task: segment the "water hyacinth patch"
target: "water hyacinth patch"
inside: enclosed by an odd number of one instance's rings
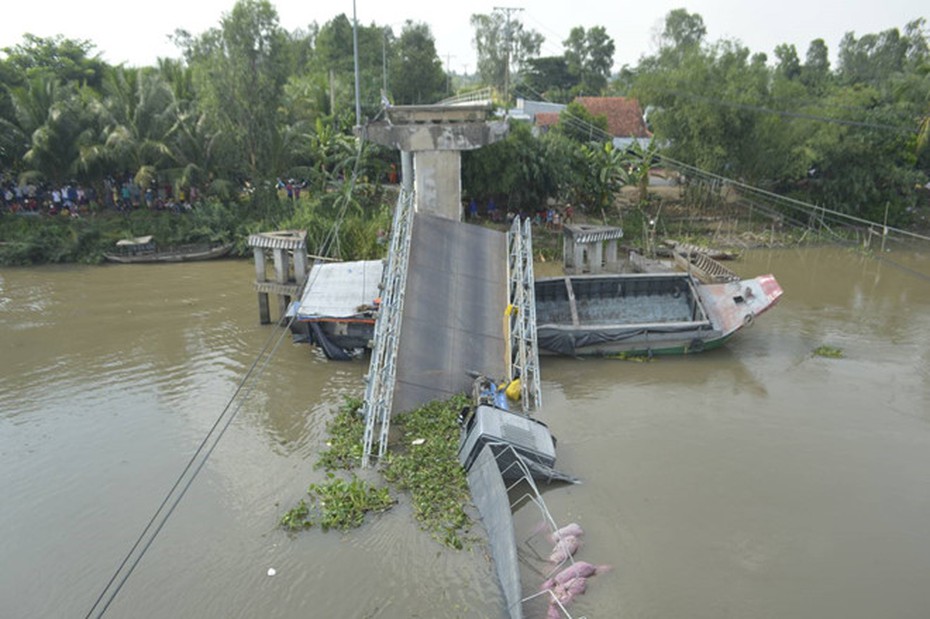
[[[842,358],[844,355],[842,349],[826,345],[821,345],[812,352],[816,356],[828,358]]]
[[[471,500],[464,471],[457,459],[459,440],[458,413],[470,401],[464,394],[442,401],[432,402],[394,419],[394,426],[400,430],[399,447],[395,446],[382,463],[381,471],[388,482],[409,493],[417,521],[439,542],[451,548],[463,548],[463,534],[472,521],[465,511]],[[383,511],[390,508],[395,502],[386,488],[377,488],[353,475],[350,481],[339,477],[335,473],[341,470],[352,471],[361,461],[364,421],[359,413],[362,403],[360,399],[349,398],[327,426],[329,438],[316,466],[327,471],[327,482],[309,486],[310,502],[302,500],[282,517],[281,526],[293,531],[319,525],[325,530],[331,528],[344,529],[361,526],[365,513]]]
[[[462,534],[471,522],[464,509],[471,501],[465,473],[457,459],[459,440],[458,412],[470,402],[463,394],[444,401],[431,402],[409,413],[399,416],[395,423],[401,430],[400,444],[406,446],[404,451],[392,453],[384,470],[385,478],[410,493],[415,514],[419,522],[436,539],[445,545],[458,549],[463,547]]]

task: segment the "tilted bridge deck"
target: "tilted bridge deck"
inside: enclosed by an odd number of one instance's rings
[[[396,360],[397,371],[392,413],[407,411],[432,400],[447,398],[456,393],[469,392],[473,379],[468,372],[478,372],[490,376],[500,377],[506,374],[506,351],[503,323],[507,300],[507,234],[474,225],[419,213],[414,218],[402,323],[402,334]]]

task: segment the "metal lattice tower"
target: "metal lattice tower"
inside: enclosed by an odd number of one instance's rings
[[[396,374],[396,358],[400,339],[413,218],[413,192],[402,189],[396,205],[388,260],[383,276],[381,302],[374,334],[374,340],[362,412],[365,419],[362,466],[367,467],[370,461],[376,424],[380,423],[378,447],[378,458],[382,458],[387,448],[388,437]]]
[[[521,403],[524,413],[541,409],[541,395],[538,350],[536,330],[536,316],[531,225],[530,219],[521,222],[519,217],[514,220],[507,237],[508,249],[508,290],[507,327],[508,373],[511,380],[518,376],[521,381]]]

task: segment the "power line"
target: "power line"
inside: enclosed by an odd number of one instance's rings
[[[798,112],[794,112],[783,110],[778,110],[766,107],[732,102],[710,97],[674,90],[660,91],[673,96],[705,102],[724,107],[773,114],[785,117],[813,120],[848,126],[886,130],[907,134],[914,133],[916,129],[879,123],[842,119]]]
[[[258,367],[257,378],[263,371],[283,340],[288,330],[285,326],[269,353],[269,346],[276,333],[272,332],[259,354],[255,359],[224,408],[143,530],[84,618],[89,619],[99,607],[96,618],[102,617],[140,561],[162,529],[206,463],[213,451],[255,386],[255,381],[250,384],[244,395],[233,410],[233,404]],[[141,550],[133,557],[141,544]]]
[[[678,161],[657,152],[655,156],[680,170],[686,170],[689,174],[740,188],[745,191],[772,199],[782,206],[800,211],[809,215],[815,214],[820,217],[830,216],[837,222],[853,223],[873,227],[880,227],[895,234],[919,240],[930,241],[930,237],[875,222],[785,196],[701,169],[695,166]],[[589,122],[573,114],[566,108],[560,115],[560,122],[564,121],[567,126],[589,132],[589,135],[598,135],[605,141],[611,141],[613,137]],[[530,87],[523,86],[541,100],[546,101],[545,97]],[[888,128],[901,130],[897,127],[876,125],[875,128]]]
[[[225,406],[148,522],[87,613],[85,619],[94,616],[101,619],[169,519],[204,466],[228,428],[252,393],[259,378],[279,348],[296,317],[296,312],[286,324],[282,324],[276,341],[272,344],[276,334],[273,330],[264,345],[239,383]],[[347,211],[350,199],[344,194],[343,204],[331,229],[321,247],[322,252],[338,243],[338,228]],[[351,178],[347,186],[348,194],[354,191],[357,180],[363,144],[359,140]],[[304,287],[313,285],[309,275]],[[319,270],[315,271],[313,278],[319,276]],[[239,398],[244,388],[246,392]]]

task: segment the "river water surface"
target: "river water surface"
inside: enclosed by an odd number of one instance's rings
[[[543,495],[556,521],[580,521],[587,534],[578,558],[615,568],[591,581],[588,592],[571,608],[576,616],[647,618],[926,618],[930,602],[930,254],[897,250],[882,261],[840,249],[755,251],[734,266],[744,276],[773,272],[786,291],[780,304],[718,352],[640,363],[604,360],[543,359],[543,412],[559,442],[559,466],[584,479],[584,485],[549,489]],[[4,269],[0,283],[0,618],[84,617],[273,332],[259,324],[250,262],[225,261],[199,264]],[[287,342],[278,350],[213,456],[107,612],[112,617],[506,617],[492,565],[480,543],[464,552],[447,551],[417,529],[404,503],[349,534],[311,530],[292,537],[277,527],[278,519],[322,474],[312,466],[325,439],[325,423],[346,395],[360,395],[367,362],[330,363],[309,347]],[[823,343],[843,349],[842,359],[815,358],[811,352]]]

